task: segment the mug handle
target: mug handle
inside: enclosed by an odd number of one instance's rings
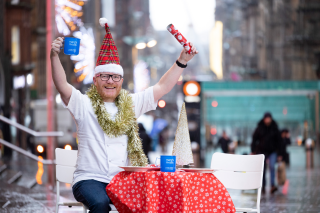
[[[157,157],[155,161],[155,165],[156,167],[160,167],[160,162],[158,166],[157,163],[158,158],[160,161],[160,157]]]

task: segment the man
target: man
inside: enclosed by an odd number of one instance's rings
[[[158,99],[169,92],[175,85],[187,64],[198,52],[192,45],[192,54],[188,54],[186,49],[182,50],[178,59],[174,64],[162,77],[158,83],[142,92],[130,95],[127,91],[121,89],[123,81],[123,70],[120,64],[118,53],[105,18],[100,18],[99,23],[106,28],[106,34],[101,47],[95,70],[95,75],[93,78],[93,84],[85,96],[67,82],[65,73],[58,56],[63,42],[63,38],[58,38],[52,42],[51,56],[52,74],[54,83],[66,108],[70,111],[77,125],[78,147],[78,154],[77,167],[74,173],[73,188],[73,193],[77,201],[81,202],[87,206],[91,213],[98,212],[109,212],[110,208],[109,204],[110,200],[106,192],[106,187],[113,177],[118,173],[122,171],[119,166],[131,165],[136,166],[146,166],[148,162],[146,157],[142,149],[141,141],[138,134],[138,126],[136,119],[142,114],[156,108]]]
[[[289,165],[289,153],[287,151],[287,146],[290,145],[291,145],[290,133],[288,129],[283,129],[281,132],[281,140],[282,138],[279,148],[279,154],[284,162],[285,162],[288,167]]]
[[[229,145],[231,142],[231,141],[227,135],[225,131],[224,130],[222,136],[219,140],[218,143],[221,147],[222,151],[225,153],[229,153]]]
[[[270,176],[271,186],[270,193],[274,193],[278,189],[275,185],[275,166],[277,159],[277,154],[279,151],[279,146],[281,142],[280,134],[279,132],[277,123],[272,119],[272,114],[268,112],[264,114],[263,119],[259,122],[257,127],[253,135],[251,147],[252,154],[264,154],[265,156],[263,179],[262,193],[265,193],[265,188],[266,182],[265,178],[266,168],[266,161],[269,161]]]

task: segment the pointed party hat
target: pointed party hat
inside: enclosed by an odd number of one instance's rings
[[[183,103],[180,114],[177,128],[175,136],[175,140],[174,142],[172,155],[176,155],[176,163],[179,165],[190,165],[188,164],[194,163],[193,158],[193,154],[192,154],[190,137],[189,133],[187,117],[185,107],[185,103]]]
[[[101,44],[99,55],[96,63],[95,74],[97,74],[103,72],[108,72],[116,74],[123,76],[123,69],[121,65],[120,66],[120,61],[117,48],[115,44],[108,25],[107,23],[107,19],[105,18],[101,18],[100,17],[99,22],[102,27],[105,27],[106,33],[105,37],[104,37],[102,45]]]

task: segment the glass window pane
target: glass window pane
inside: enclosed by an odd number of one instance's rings
[[[11,43],[12,63],[14,65],[16,65],[20,63],[20,36],[19,27],[17,26],[12,26],[11,33]]]

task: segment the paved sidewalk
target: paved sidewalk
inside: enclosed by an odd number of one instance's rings
[[[305,150],[301,147],[290,147],[289,149],[291,161],[291,167],[287,169],[287,177],[289,181],[288,193],[283,195],[281,186],[279,189],[274,195],[269,194],[268,189],[266,194],[261,197],[261,212],[264,213],[274,212],[281,213],[320,213],[320,156],[319,151],[315,151],[314,161],[316,166],[312,169],[305,169]],[[35,187],[35,189],[28,189],[14,184],[10,185],[1,180],[0,181],[0,212],[8,213],[21,212],[28,212],[32,213],[55,212],[55,202],[56,198],[55,194],[55,190],[51,190],[47,187]],[[230,190],[229,191],[236,207],[254,207],[256,202],[255,190],[246,191]],[[70,185],[62,184],[61,191],[62,199],[67,200],[73,200],[73,197]],[[67,208],[69,207],[60,207],[60,212],[82,212],[81,208],[77,207]],[[155,152],[150,156],[153,160],[162,153]],[[238,150],[239,153],[246,151],[247,147],[243,147]]]

